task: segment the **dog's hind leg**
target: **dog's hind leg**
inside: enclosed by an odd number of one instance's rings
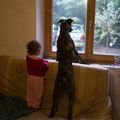
[[[72,116],[73,108],[74,96],[74,89],[70,94],[69,92],[68,99],[68,103],[69,101],[68,106],[68,113],[67,120],[72,120]]]
[[[51,113],[50,111],[49,118],[50,118],[54,117],[57,107],[56,109],[57,104],[56,106],[56,101],[54,99],[54,102],[52,104]]]
[[[54,90],[52,98],[52,106],[51,111],[49,115],[50,118],[54,117],[55,113],[57,110],[58,103],[59,99],[59,91],[55,89]]]

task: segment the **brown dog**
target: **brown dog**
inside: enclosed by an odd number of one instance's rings
[[[75,47],[74,43],[69,34],[69,32],[71,32],[72,31],[71,24],[73,21],[72,19],[68,19],[66,20],[60,20],[59,23],[61,24],[60,27],[60,34],[57,41],[57,56],[58,66],[58,70],[55,82],[53,94],[52,99],[52,107],[51,112],[49,116],[49,117],[53,117],[55,112],[56,112],[59,99],[60,95],[62,95],[62,93],[67,93],[69,102],[68,107],[68,117],[67,115],[68,120],[72,120],[72,112],[74,97],[74,87],[75,89],[74,83],[74,79],[73,68],[72,64],[74,57],[72,56],[76,56],[76,61],[79,62],[80,62],[80,59],[78,54],[75,48]]]

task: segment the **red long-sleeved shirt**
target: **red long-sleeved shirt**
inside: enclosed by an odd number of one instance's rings
[[[30,58],[27,54],[26,59],[26,61],[28,74],[41,77],[45,76],[45,74],[48,69],[48,61],[45,60],[41,58],[37,59],[34,59]]]

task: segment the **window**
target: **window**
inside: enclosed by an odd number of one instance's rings
[[[120,3],[116,2],[113,0],[96,0],[96,7],[95,22],[95,26],[94,30],[95,28],[94,41],[94,53],[96,54],[100,54],[113,55],[120,54],[120,27],[119,29],[120,23],[120,11],[119,6],[120,8]]]
[[[72,26],[73,30],[70,34],[72,38],[74,41],[76,48],[82,57],[85,57],[92,60],[92,61],[99,62],[105,62],[110,63],[108,62],[113,62],[114,58],[115,55],[119,55],[120,53],[120,11],[119,6],[120,8],[120,2],[116,0],[87,0],[75,0],[77,1],[71,0],[52,0],[49,2],[46,0],[45,1],[45,46],[46,56],[49,57],[55,58],[56,54],[56,43],[59,32],[60,29],[58,24],[56,23],[62,18],[72,18],[74,22],[73,22]]]

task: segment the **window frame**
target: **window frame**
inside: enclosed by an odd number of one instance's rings
[[[86,30],[86,40],[85,53],[80,53],[80,56],[83,57],[87,58],[94,62],[95,63],[113,63],[114,61],[114,56],[112,55],[105,55],[93,54],[93,49],[94,31],[94,27],[95,11],[95,0],[88,0],[87,3],[87,9]],[[45,47],[44,45],[45,50],[44,55],[45,53],[45,57],[50,58],[51,58],[55,59],[56,57],[56,52],[53,52],[52,49],[52,29],[51,31],[52,25],[52,0],[49,1],[49,2],[46,0],[44,0],[44,27],[45,25],[44,33],[45,45],[44,43]]]

